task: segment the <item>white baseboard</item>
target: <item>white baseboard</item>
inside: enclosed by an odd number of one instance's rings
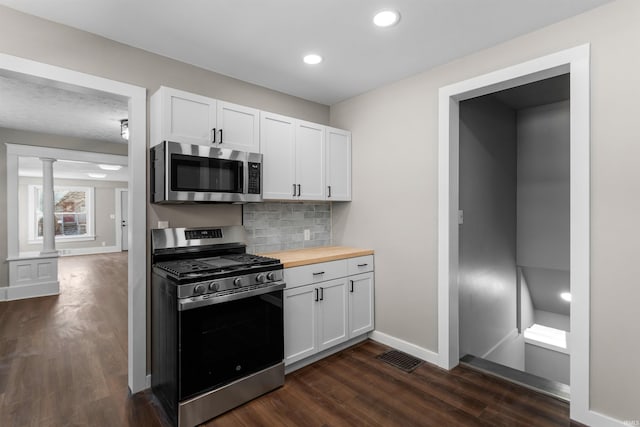
[[[5,299],[8,301],[45,296],[58,295],[60,292],[58,280],[54,281],[34,284],[11,286],[4,288],[5,294]]]
[[[497,350],[505,343],[510,340],[514,338],[518,335],[518,330],[519,329],[515,328],[512,330],[507,334],[481,357],[483,359],[487,359],[491,357],[492,353],[493,353]]]
[[[6,287],[4,286],[2,287],[0,287],[0,301],[6,301],[7,297],[6,291]]]
[[[87,255],[105,253],[121,252],[121,249],[117,246],[97,246],[99,247],[72,248],[58,249],[58,256],[68,256]],[[39,252],[21,252],[20,255],[21,258],[33,256],[39,256]]]
[[[434,365],[438,365],[439,359],[439,354],[435,352],[400,339],[376,330],[374,330],[369,334],[369,338],[380,343],[387,345],[408,354],[426,361]]]

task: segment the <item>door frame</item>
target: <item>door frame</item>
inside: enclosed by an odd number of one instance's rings
[[[128,98],[129,139],[128,148],[128,165],[143,165],[138,167],[129,166],[129,210],[132,214],[129,218],[130,236],[128,258],[128,385],[131,392],[136,393],[148,388],[146,370],[146,217],[147,194],[146,189],[146,163],[147,159],[146,138],[146,88],[141,87],[68,69],[14,56],[0,53],[0,72],[19,73],[81,87],[94,91],[100,91]]]
[[[570,413],[571,419],[590,425],[619,425],[615,420],[590,410],[589,401],[590,379],[589,373],[590,361],[589,347],[590,319],[590,44],[585,44],[440,88],[439,92],[438,227],[438,365],[446,369],[451,369],[459,364],[459,325],[458,286],[459,238],[458,221],[459,197],[459,105],[461,101],[563,74],[570,73],[570,257],[570,284],[572,303],[570,321],[571,329],[570,366],[571,398]]]
[[[114,192],[115,194],[115,225],[116,229],[115,236],[115,246],[122,251],[122,228],[121,224],[122,218],[122,205],[121,192],[128,191],[128,187],[126,188],[115,188]]]

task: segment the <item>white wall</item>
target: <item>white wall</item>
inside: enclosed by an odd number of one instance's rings
[[[637,164],[640,154],[636,124],[640,115],[640,78],[640,55],[636,54],[640,37],[640,3],[636,0],[618,0],[578,16],[331,106],[331,125],[353,131],[353,203],[334,205],[333,228],[334,242],[369,247],[376,249],[376,326],[380,331],[431,351],[437,351],[437,194],[438,88],[585,43],[591,43],[591,335],[590,401],[592,409],[619,419],[638,419],[637,386],[640,382],[640,370],[629,368],[628,355],[640,354],[640,342],[637,337],[637,303],[640,293],[636,278],[640,276],[640,264],[636,259],[640,249],[640,225],[636,220],[640,198],[629,196],[640,194],[640,169]]]
[[[570,380],[569,376],[570,370],[570,355],[563,353],[529,343],[526,343],[524,347],[525,359],[525,371],[528,373],[570,385]]]
[[[516,329],[517,294],[516,257],[516,112],[488,96],[460,102],[460,167],[460,181],[459,204],[464,213],[464,223],[460,225],[459,294],[459,330],[460,356],[468,354],[498,362],[488,352],[500,343]],[[511,358],[503,348],[499,363],[515,368],[520,364],[522,349]]]

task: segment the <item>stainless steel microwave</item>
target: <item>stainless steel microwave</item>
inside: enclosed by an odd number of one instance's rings
[[[165,141],[151,148],[151,202],[156,203],[203,203],[212,202],[235,203],[258,202],[262,200],[262,154],[239,151],[221,148]]]

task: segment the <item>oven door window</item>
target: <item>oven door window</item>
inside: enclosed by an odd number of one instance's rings
[[[180,385],[180,400],[185,399],[216,388],[283,361],[284,354],[283,317],[282,303],[283,290],[271,293],[180,312]]]
[[[208,192],[239,193],[243,192],[243,161],[174,154],[171,154],[171,191]]]

